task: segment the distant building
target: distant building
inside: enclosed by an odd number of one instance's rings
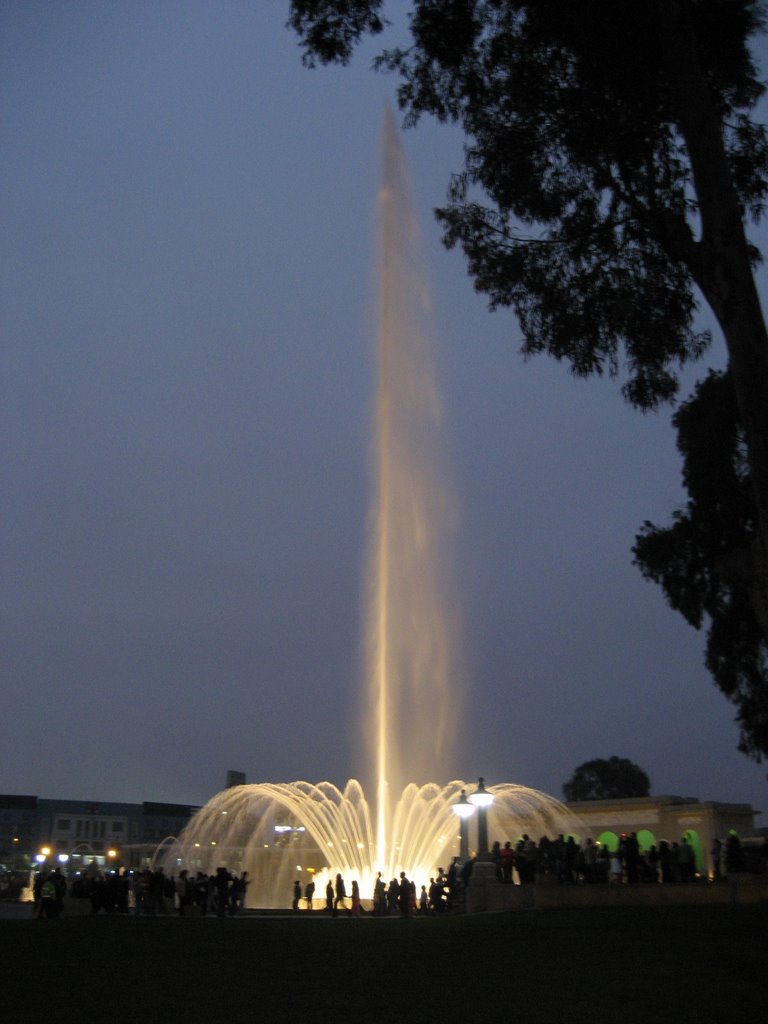
[[[755,835],[754,817],[759,813],[748,804],[730,804],[699,800],[695,798],[664,795],[655,797],[571,802],[566,805],[585,823],[585,836],[576,837],[581,841],[588,837],[612,848],[618,843],[623,833],[636,832],[642,852],[664,840],[671,844],[680,843],[683,837],[693,847],[696,858],[696,867],[699,874],[710,876],[714,873],[711,852],[716,838],[724,842],[732,831],[742,839]]]
[[[100,868],[114,866],[137,868],[149,863],[158,845],[168,838],[177,836],[200,807],[195,806],[148,802],[126,803],[44,799],[36,796],[0,795],[0,864],[10,870],[24,870],[37,864],[61,864],[70,872],[87,867]]]

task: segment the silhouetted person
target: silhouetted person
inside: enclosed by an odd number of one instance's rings
[[[178,914],[183,916],[188,899],[187,870],[182,870],[176,879],[175,884],[175,895]],[[149,872],[143,872],[141,881],[142,885],[142,892],[141,896],[142,904],[142,911],[146,907],[148,913],[149,896],[151,885],[151,876]]]
[[[250,884],[247,871],[243,871],[239,878],[233,876],[230,889],[230,905],[232,915],[237,914],[244,906],[248,885]]]
[[[294,912],[298,911],[302,893],[300,880],[295,880],[293,887],[293,893],[292,908]]]
[[[576,880],[575,873],[575,867],[579,849],[575,841],[573,836],[569,836],[563,847],[562,854],[563,861],[562,874],[563,881],[569,884],[575,884]]]
[[[419,915],[425,915],[428,913],[428,893],[425,885],[422,885],[419,897]]]
[[[694,881],[695,877],[695,853],[692,846],[688,842],[687,838],[684,835],[678,848],[678,863],[679,867],[680,881],[685,883]]]
[[[398,908],[400,887],[397,879],[393,878],[390,882],[387,891],[387,900],[388,912],[392,913],[396,913]]]
[[[434,877],[430,877],[428,893],[428,905],[430,910],[437,915],[442,909],[442,889],[439,883]]]
[[[625,855],[626,859],[627,882],[638,882],[639,874],[640,849],[636,833],[631,831],[626,843],[626,851]]]
[[[341,873],[337,873],[335,884],[335,897],[333,905],[333,910],[334,916],[338,914],[338,908],[341,903],[342,908],[346,909],[345,902],[347,896],[346,891],[345,883]]]
[[[373,899],[374,913],[380,915],[384,915],[387,909],[386,902],[386,884],[383,879],[381,872],[378,872],[374,887]]]
[[[583,879],[585,883],[590,884],[597,880],[596,876],[597,860],[598,851],[591,837],[586,839],[586,843],[582,851],[582,865]]]
[[[518,842],[516,848],[516,863],[519,877],[521,884],[527,884],[535,882],[535,845],[530,839],[528,834],[524,834],[522,838]]]
[[[732,832],[728,836],[726,843],[726,870],[728,874],[744,872],[746,867],[744,854],[740,840],[736,834]]]
[[[411,884],[404,871],[400,871],[399,890],[398,898],[400,913],[402,917],[408,917],[410,911],[411,889]]]
[[[44,877],[41,875],[40,898],[37,913],[37,917],[41,919],[49,919],[56,916],[55,904],[56,902],[56,887],[55,882],[50,874]]]
[[[313,908],[313,899],[315,888],[315,882],[311,880],[306,884],[304,895],[306,902],[307,909],[311,911]]]
[[[227,911],[229,886],[231,881],[231,877],[225,867],[217,867],[216,872],[215,880],[217,911],[218,917],[224,917]]]
[[[333,912],[334,902],[334,889],[332,881],[330,879],[326,886],[325,894],[326,896],[326,910],[329,912]]]
[[[53,909],[53,916],[60,916],[63,911],[63,903],[66,892],[66,880],[58,867],[54,868],[49,877],[52,881],[55,889],[55,895]]]
[[[360,913],[360,900],[359,885],[357,880],[353,880],[351,886],[351,898],[352,904],[351,913],[353,917],[358,917]]]
[[[502,881],[506,884],[511,884],[513,880],[512,874],[514,863],[514,852],[510,841],[506,841],[500,852],[500,861],[502,877]],[[449,886],[450,884],[450,873],[451,869],[449,869]]]
[[[149,885],[149,897],[153,915],[165,914],[166,910],[165,901],[166,879],[162,868],[158,868],[150,874]]]

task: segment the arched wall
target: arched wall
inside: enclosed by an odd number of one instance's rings
[[[606,847],[612,852],[619,848],[619,837],[614,831],[604,831],[598,836],[597,843],[601,846]]]

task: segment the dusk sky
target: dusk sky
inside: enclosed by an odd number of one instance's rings
[[[0,604],[0,792],[55,798],[203,803],[224,785],[227,768],[245,772],[249,781],[371,779],[357,751],[372,722],[361,713],[363,593],[373,380],[375,213],[382,117],[397,81],[369,70],[378,45],[363,47],[349,68],[306,70],[287,22],[288,0],[104,0],[54,3],[6,0],[0,8],[1,197],[0,550],[3,565]],[[444,250],[431,210],[444,202],[450,172],[462,169],[462,138],[458,131],[426,121],[403,135],[430,272],[446,424],[460,509],[456,568],[463,613],[460,741],[450,776],[525,783],[558,796],[576,766],[595,757],[626,756],[648,772],[653,792],[767,806],[766,769],[738,752],[734,712],[703,667],[703,641],[631,564],[631,546],[643,519],[665,524],[684,499],[669,407],[645,416],[624,404],[615,380],[579,380],[546,356],[524,362],[520,329],[510,311],[491,312],[471,284],[461,253]],[[724,355],[719,334],[706,361],[687,374],[682,396]],[[407,2],[395,3],[387,43],[405,42]]]

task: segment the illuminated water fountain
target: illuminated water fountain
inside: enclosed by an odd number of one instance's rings
[[[459,779],[444,785],[412,781],[446,776],[460,711],[458,630],[451,551],[456,515],[443,447],[442,409],[431,352],[429,294],[422,269],[418,228],[409,199],[406,168],[393,117],[388,112],[383,133],[383,182],[379,195],[379,294],[373,488],[367,577],[369,584],[366,644],[370,706],[375,708],[375,816],[371,812],[360,783],[351,779],[342,791],[330,783],[259,783],[226,789],[210,800],[159,859],[169,874],[185,869],[213,873],[220,864],[235,872],[250,872],[249,906],[287,906],[294,878],[317,881],[316,905],[322,905],[324,879],[340,870],[348,885],[357,878],[363,896],[370,896],[377,871],[387,880],[404,871],[420,885],[459,852],[459,822],[453,810],[463,791],[474,788]],[[577,822],[562,804],[547,795],[520,785],[489,786],[496,800],[488,812],[488,829],[493,838],[515,840],[525,832],[534,837],[572,832]]]

